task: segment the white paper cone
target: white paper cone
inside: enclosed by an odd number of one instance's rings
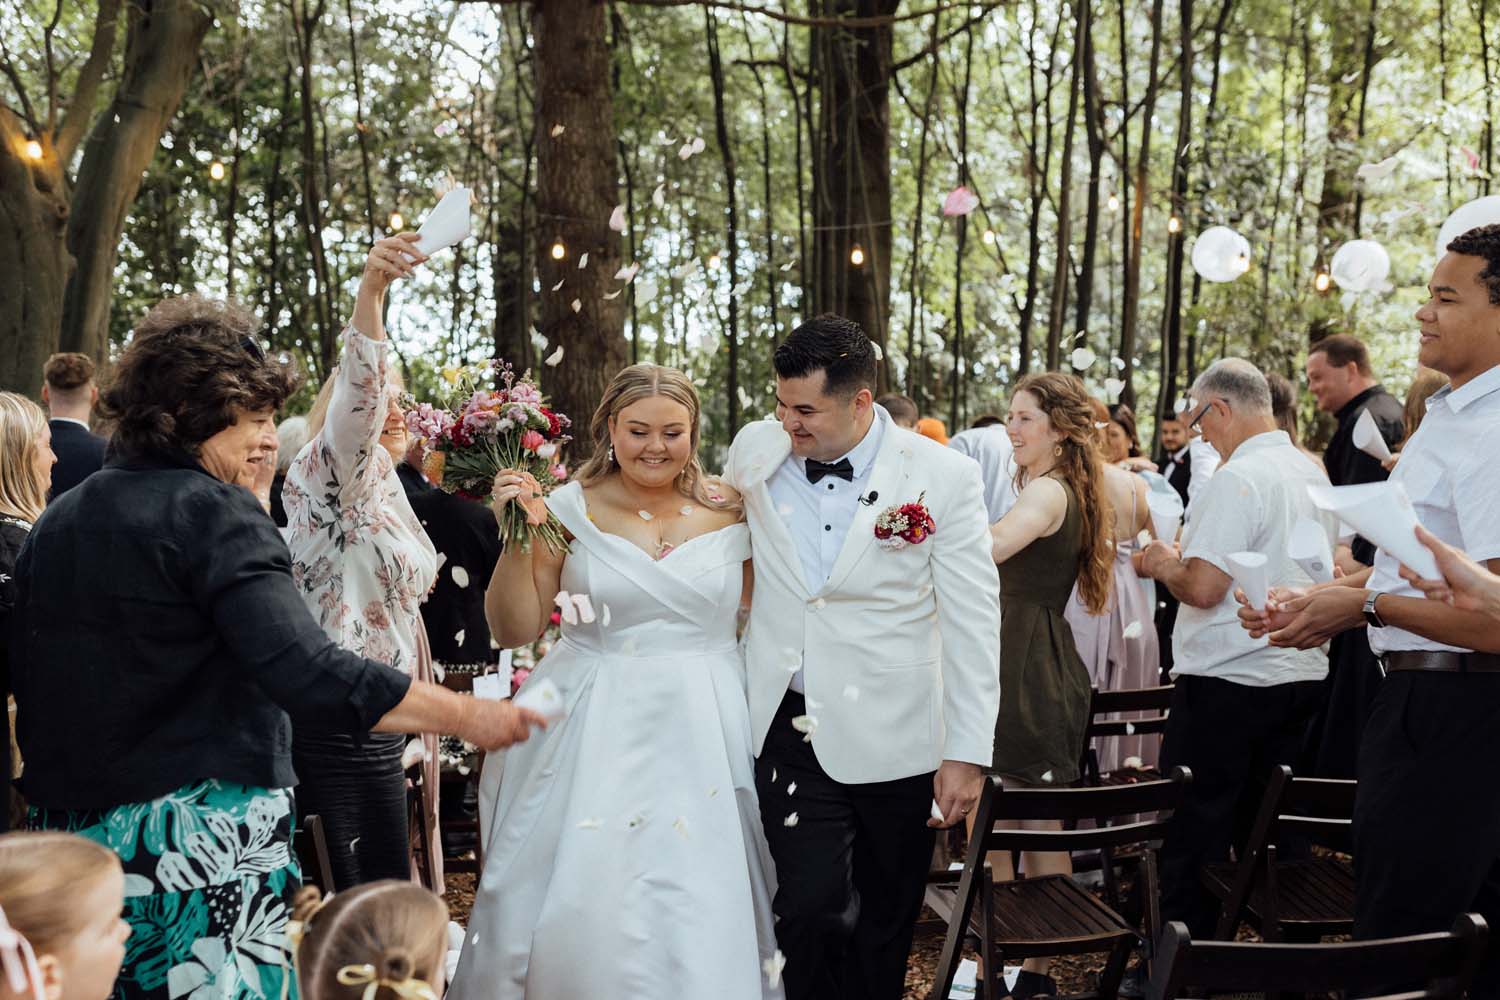
[[[1415,536],[1414,529],[1418,522],[1410,500],[1399,481],[1380,482],[1338,487],[1319,485],[1308,485],[1309,496],[1317,507],[1332,512],[1356,532],[1425,578],[1438,580],[1440,573],[1434,556]]]
[[[1175,540],[1181,521],[1183,510],[1180,498],[1174,491],[1170,494],[1152,492],[1148,493],[1147,501],[1156,538],[1170,543]]]
[[[564,711],[564,703],[561,693],[554,682],[545,677],[534,684],[527,684],[513,700],[515,707],[533,710],[545,717],[550,722],[562,718]]]
[[[1267,602],[1269,585],[1267,569],[1267,556],[1261,553],[1251,552],[1239,552],[1230,554],[1226,557],[1236,584],[1244,593],[1252,608],[1263,611]]]
[[[931,806],[930,814],[933,819],[940,822],[944,820],[944,816],[936,800],[934,799]]]
[[[1370,411],[1366,409],[1361,412],[1352,431],[1352,442],[1357,448],[1380,461],[1384,462],[1391,457],[1391,453],[1378,428]]]
[[[1323,527],[1316,521],[1304,518],[1295,524],[1288,541],[1288,555],[1317,583],[1333,580],[1333,568],[1332,557],[1327,535]]]
[[[471,217],[470,212],[471,194],[469,188],[459,186],[448,192],[424,221],[418,232],[419,239],[414,244],[415,249],[425,257],[460,243],[471,235]]]

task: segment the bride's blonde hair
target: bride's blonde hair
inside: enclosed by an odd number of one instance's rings
[[[698,394],[690,379],[682,371],[649,363],[641,363],[624,368],[610,382],[590,422],[589,431],[594,443],[594,452],[574,477],[585,487],[601,482],[619,468],[612,455],[609,424],[622,410],[644,399],[661,396],[680,404],[689,412],[691,456],[676,480],[679,491],[703,505],[719,509],[732,508],[734,504],[721,497],[710,497],[698,456],[701,433],[701,406]]]

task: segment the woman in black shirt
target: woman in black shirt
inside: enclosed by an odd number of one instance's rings
[[[296,386],[288,365],[262,353],[254,317],[237,306],[190,296],[161,303],[136,328],[102,404],[115,423],[114,455],[102,470],[55,502],[37,522],[19,558],[12,628],[12,669],[31,826],[76,831],[119,852],[127,874],[126,918],[134,929],[119,987],[128,995],[170,997],[210,985],[216,995],[280,997],[290,965],[284,944],[288,902],[301,877],[293,850],[291,721],[310,720],[351,733],[446,731],[496,749],[524,738],[540,718],[503,703],[464,698],[338,648],[312,618],[292,581],[289,554],[271,520],[238,482],[268,455],[272,415]]]

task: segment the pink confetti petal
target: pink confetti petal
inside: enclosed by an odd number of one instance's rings
[[[616,232],[623,232],[626,227],[625,205],[621,204],[615,207],[609,219],[609,228]]]
[[[943,203],[942,211],[945,216],[952,217],[967,216],[980,204],[978,196],[961,185],[948,194]]]

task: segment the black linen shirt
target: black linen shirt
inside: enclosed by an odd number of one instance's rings
[[[1358,394],[1335,413],[1337,426],[1324,452],[1324,464],[1331,483],[1336,486],[1351,485],[1384,481],[1389,475],[1377,459],[1356,447],[1352,440],[1353,429],[1363,410],[1369,410],[1379,432],[1389,448],[1394,450],[1405,437],[1403,405],[1378,384]],[[1357,536],[1352,545],[1352,555],[1362,564],[1371,565],[1374,558],[1374,545]]]
[[[18,708],[17,737],[26,766],[21,786],[30,804],[54,808],[89,809],[146,801],[206,778],[273,788],[295,785],[290,752],[292,719],[355,733],[367,731],[404,697],[412,681],[402,673],[339,648],[316,623],[293,584],[289,552],[275,527],[248,490],[216,479],[188,456],[117,457],[46,509],[24,546],[16,568],[16,600],[11,623],[11,678]]]

